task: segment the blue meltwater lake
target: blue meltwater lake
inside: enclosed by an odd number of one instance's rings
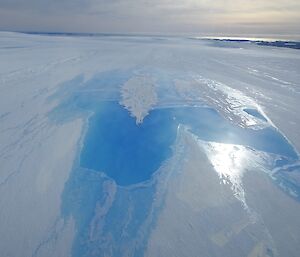
[[[143,123],[137,125],[135,118],[129,115],[129,112],[117,103],[106,103],[95,115],[90,118],[88,131],[81,155],[80,165],[83,167],[104,172],[110,177],[114,179],[118,185],[127,185],[141,182],[150,178],[153,172],[159,168],[162,162],[171,155],[171,147],[176,137],[177,124],[172,121],[172,116],[169,109],[156,110],[152,111],[150,115],[146,116]]]
[[[141,124],[136,124],[136,119],[130,115],[129,111],[119,104],[121,98],[119,85],[124,85],[132,75],[116,71],[100,74],[88,81],[84,81],[83,77],[77,77],[65,84],[60,92],[52,97],[61,101],[58,107],[49,115],[54,121],[63,123],[79,118],[83,120],[85,124],[77,154],[72,170],[64,188],[61,207],[62,215],[66,220],[70,218],[74,219],[76,227],[76,233],[72,247],[72,256],[106,256],[106,252],[111,256],[121,256],[128,245],[132,245],[136,251],[135,256],[144,256],[145,247],[152,225],[147,225],[150,216],[154,222],[160,210],[161,202],[157,201],[157,190],[159,182],[153,175],[157,173],[160,179],[172,169],[177,169],[185,159],[184,152],[185,146],[177,147],[177,143],[184,144],[190,142],[186,140],[178,140],[180,134],[187,130],[203,141],[241,145],[280,156],[276,163],[276,167],[293,163],[298,157],[292,146],[277,129],[267,125],[267,119],[255,109],[244,109],[248,114],[262,120],[267,127],[260,129],[243,128],[232,123],[213,108],[204,107],[200,102],[198,106],[181,104],[166,108],[155,107],[144,119]],[[293,189],[298,190],[285,175],[277,178],[279,183]],[[175,154],[180,157],[166,165],[164,170],[159,168]],[[159,95],[168,95],[172,101],[172,92],[166,91],[158,91]],[[161,81],[162,89],[166,90],[168,84]],[[163,97],[159,102],[159,106],[165,106]],[[180,148],[183,153],[173,152]],[[202,173],[200,165],[199,170],[199,177]]]
[[[291,158],[296,158],[297,156],[292,147],[282,135],[272,127],[268,127],[264,129],[256,130],[242,128],[234,125],[229,122],[213,109],[201,107],[179,107],[156,109],[153,110],[146,116],[141,124],[136,124],[136,119],[122,106],[117,102],[104,102],[95,110],[93,115],[89,118],[88,127],[80,156],[80,167],[103,172],[111,178],[119,185],[124,186],[139,183],[150,179],[152,175],[172,154],[172,146],[176,140],[178,126],[181,124],[186,126],[189,130],[202,140],[245,145],[255,149],[282,155]]]

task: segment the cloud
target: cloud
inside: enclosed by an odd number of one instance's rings
[[[0,0],[0,9],[13,10],[28,11],[46,13],[57,13],[73,11],[77,11],[87,9],[93,1],[94,0]]]
[[[296,25],[300,23],[300,2],[296,0],[174,0],[0,0],[0,29],[35,30],[92,32],[118,32],[173,33],[221,33],[225,31],[232,33],[269,33],[300,33]]]

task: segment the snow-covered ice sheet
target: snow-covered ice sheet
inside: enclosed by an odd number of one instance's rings
[[[82,37],[35,35],[7,32],[0,33],[0,256],[176,256],[197,256],[200,251],[206,256],[295,256],[299,253],[300,227],[299,215],[300,169],[299,159],[300,143],[300,50],[234,43],[235,47],[224,47],[210,41],[171,37],[113,36]],[[247,145],[210,140],[194,132],[186,123],[178,126],[176,139],[172,146],[172,156],[164,161],[159,169],[154,172],[150,180],[126,187],[120,186],[103,172],[80,167],[80,154],[89,126],[89,118],[106,102],[120,103],[136,121],[137,127],[150,115],[153,109],[192,107],[209,108],[216,111],[223,120],[238,130],[259,132],[271,128],[273,135],[279,135],[286,151],[275,152]],[[272,136],[266,140],[278,140]]]

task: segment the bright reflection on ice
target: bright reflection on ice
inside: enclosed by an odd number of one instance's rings
[[[245,147],[237,145],[230,144],[226,144],[210,142],[202,142],[202,145],[207,155],[219,176],[222,183],[230,183],[235,196],[242,202],[245,208],[247,207],[245,200],[245,195],[244,190],[242,184],[242,175],[245,170],[247,162],[247,151]]]
[[[243,187],[242,178],[244,173],[250,168],[260,168],[262,171],[270,159],[267,154],[262,152],[253,150],[247,147],[240,145],[228,144],[202,141],[194,136],[202,150],[204,151],[214,168],[218,174],[220,179],[220,183],[227,184],[231,185],[231,188],[235,197],[240,200],[244,208],[248,211],[250,211],[247,205],[245,198],[245,192]]]
[[[225,179],[230,178],[238,178],[242,172],[243,170],[243,161],[245,158],[245,152],[242,148],[235,145],[229,144],[212,143],[215,145],[211,148],[211,154],[213,154],[212,158],[212,162],[216,170],[220,176],[220,177]]]

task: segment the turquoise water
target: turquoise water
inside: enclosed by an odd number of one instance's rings
[[[146,116],[142,124],[136,124],[135,118],[131,117],[128,111],[116,102],[105,102],[101,106],[89,120],[88,130],[84,142],[80,157],[80,167],[103,172],[118,184],[124,186],[139,183],[150,179],[152,175],[172,153],[171,148],[176,138],[177,133],[177,129],[180,124],[185,125],[193,133],[203,140],[210,141],[246,145],[256,149],[293,158],[297,157],[293,149],[281,134],[271,127],[259,130],[245,129],[233,125],[220,116],[215,110],[208,108],[192,107],[169,108],[152,110],[148,116]]]
[[[107,102],[90,118],[89,123],[88,130],[80,158],[80,165],[85,168],[102,171],[115,180],[118,185],[124,185],[135,184],[150,179],[153,172],[159,168],[164,160],[171,156],[171,146],[176,138],[177,124],[173,122],[170,110],[166,109],[152,111],[150,116],[146,116],[142,124],[137,125],[135,118],[131,117],[128,111],[126,110],[116,102]]]
[[[255,109],[247,108],[243,110],[245,111],[245,112],[255,117],[267,122],[267,119],[259,112]]]
[[[277,162],[275,166],[280,166],[298,158],[293,148],[289,143],[276,129],[269,127],[258,130],[246,129],[233,125],[212,108],[189,106],[183,106],[152,110],[145,118],[142,124],[137,125],[135,120],[126,109],[119,104],[119,86],[130,78],[130,73],[114,71],[101,74],[90,80],[85,82],[82,77],[78,77],[66,84],[56,97],[62,102],[50,116],[60,122],[65,122],[78,117],[84,118],[86,131],[82,136],[82,144],[78,151],[78,157],[68,180],[65,185],[61,207],[62,215],[66,220],[73,216],[76,226],[76,233],[72,248],[72,256],[106,256],[108,252],[112,256],[120,256],[125,248],[129,245],[134,246],[136,256],[143,256],[144,245],[152,225],[142,227],[148,217],[158,210],[155,204],[156,190],[156,181],[152,179],[151,183],[135,185],[150,180],[153,175],[165,161],[173,155],[173,147],[177,136],[178,126],[182,125],[199,138],[205,141],[245,145],[261,151],[282,155],[282,160]],[[175,96],[168,92],[171,79],[166,75],[158,81],[164,83],[160,92],[164,93],[163,99],[170,100]],[[291,182],[284,177],[278,177],[278,181],[292,187]],[[109,203],[109,195],[114,193],[113,202]],[[106,185],[118,185],[115,189]],[[253,117],[258,114],[252,112]]]
[[[155,195],[155,185],[128,190],[125,188],[118,188],[114,196],[114,200],[111,206],[106,206],[109,197],[108,196],[113,190],[106,186],[110,182],[108,178],[103,177],[100,172],[89,171],[81,168],[77,168],[72,171],[72,174],[65,185],[63,196],[62,213],[63,217],[67,219],[72,216],[76,225],[76,235],[73,242],[72,251],[72,256],[76,257],[85,256],[107,256],[107,252],[111,252],[110,256],[122,256],[122,250],[137,240],[141,243],[135,247],[136,254],[131,256],[143,256],[143,243],[147,237],[149,228],[145,228],[145,234],[137,234],[140,228],[150,213]],[[103,206],[103,213],[97,213],[97,206]]]

